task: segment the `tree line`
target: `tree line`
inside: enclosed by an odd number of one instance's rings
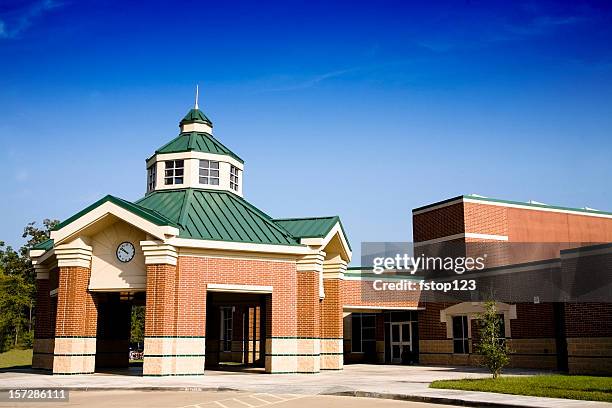
[[[4,241],[0,241],[0,352],[13,348],[32,348],[35,321],[34,312],[36,304],[35,274],[28,251],[37,244],[43,242],[49,238],[50,230],[58,224],[58,220],[45,219],[40,229],[35,222],[28,223],[24,229],[22,236],[27,242],[17,250],[7,245]]]

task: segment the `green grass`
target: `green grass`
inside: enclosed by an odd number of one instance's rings
[[[3,353],[0,353],[0,369],[7,368],[18,367],[31,366],[32,360],[32,349],[21,350],[17,349],[13,349]]]
[[[581,400],[603,401],[612,402],[612,377],[575,376],[565,375],[538,375],[534,376],[506,376],[493,380],[492,378],[478,379],[446,380],[435,381],[429,386],[432,388],[451,389],[471,391],[478,391],[531,396],[561,398]]]

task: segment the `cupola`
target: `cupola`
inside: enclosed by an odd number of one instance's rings
[[[221,190],[229,191],[242,197],[242,185],[244,161],[225,146],[212,135],[212,122],[199,108],[199,89],[196,87],[196,97],[194,106],[179,123],[180,131],[179,135],[168,143],[156,150],[154,154],[147,160],[147,193],[162,190],[193,188]]]

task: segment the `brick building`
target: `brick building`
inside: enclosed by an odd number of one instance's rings
[[[487,283],[488,275],[496,279],[496,294],[500,299],[513,298],[518,301],[498,301],[497,308],[503,323],[501,336],[505,338],[511,349],[511,367],[551,369],[579,373],[608,374],[612,373],[612,248],[612,214],[595,210],[558,207],[531,202],[527,203],[492,199],[469,194],[413,209],[414,252],[435,252],[441,247],[454,254],[484,251],[490,255],[479,284]],[[380,295],[373,293],[365,281],[379,279],[367,268],[348,268],[342,283],[344,304],[354,305],[352,314],[344,319],[345,361],[400,362],[405,349],[411,351],[415,360],[422,364],[478,365],[474,348],[477,338],[477,315],[483,311],[483,302],[429,299],[422,293]],[[356,322],[358,326],[367,324],[368,330],[352,330]],[[359,341],[356,347],[353,341],[356,336]]]
[[[202,375],[206,368],[231,362],[265,368],[267,373],[314,373],[324,370],[342,370],[344,362],[451,364],[474,364],[472,335],[476,314],[483,309],[480,302],[427,302],[419,292],[385,294],[384,299],[368,284],[373,278],[366,268],[346,268],[351,259],[351,248],[338,216],[274,219],[247,202],[242,195],[244,161],[212,135],[212,123],[196,105],[180,122],[180,134],[147,159],[147,193],[134,203],[108,195],[55,227],[50,239],[30,251],[36,272],[37,296],[33,366],[60,374],[79,374],[128,365],[131,308],[135,305],[146,306],[143,375]],[[591,266],[609,271],[612,246],[595,244],[612,242],[612,214],[590,210],[578,210],[465,196],[413,210],[415,243],[424,247],[442,242],[553,242],[559,246],[494,266],[515,272],[527,268],[551,272],[577,269],[575,252],[592,257]],[[515,366],[610,372],[612,340],[612,311],[607,303],[499,302],[497,308],[504,321],[504,336],[514,349],[511,363]]]

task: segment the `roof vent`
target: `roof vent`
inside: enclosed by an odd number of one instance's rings
[[[531,204],[541,205],[548,206],[548,204],[541,202],[533,200],[529,200],[528,203]]]
[[[581,209],[583,209],[589,211],[600,211],[600,210],[586,206]]]

